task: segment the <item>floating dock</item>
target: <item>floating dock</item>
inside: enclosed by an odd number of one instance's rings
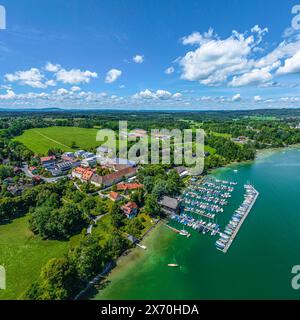
[[[251,188],[251,191],[255,193],[255,194],[250,204],[247,208],[244,215],[243,216],[239,222],[233,233],[230,237],[224,248],[225,249],[218,249],[224,253],[226,254],[237,235],[243,223],[246,219],[251,210],[255,203],[259,195],[259,193],[253,186],[249,185],[245,186],[248,188]]]

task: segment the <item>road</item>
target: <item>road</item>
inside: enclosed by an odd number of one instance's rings
[[[59,180],[63,178],[67,178],[66,177],[70,178],[70,175],[66,175],[68,176],[62,176],[50,178],[42,177],[41,175],[41,179],[46,182],[49,183],[54,183]],[[36,176],[37,175],[35,175],[30,172],[27,164],[24,164],[21,168],[21,169],[25,174],[27,177],[32,178]]]

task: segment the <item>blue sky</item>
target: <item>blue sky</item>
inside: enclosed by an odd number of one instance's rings
[[[300,107],[299,79],[300,65],[300,32],[292,27],[292,20],[296,15],[291,12],[297,1],[238,1],[148,0],[71,0],[67,1],[53,0],[38,1],[34,0],[0,0],[6,11],[7,29],[0,31],[0,108],[36,108],[51,107],[93,109],[97,108],[110,109],[197,109],[201,110]]]

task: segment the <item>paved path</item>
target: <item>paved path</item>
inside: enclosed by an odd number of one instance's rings
[[[110,263],[106,264],[104,268],[100,274],[99,274],[90,281],[87,285],[80,293],[75,296],[74,300],[78,300],[85,292],[91,288],[102,278],[110,271],[113,265],[113,262],[108,262]]]
[[[91,223],[87,229],[87,233],[89,236],[92,232],[92,230],[95,224],[103,218],[109,214],[110,213],[106,213],[106,214],[99,216],[97,216],[97,217],[93,219],[93,223]]]

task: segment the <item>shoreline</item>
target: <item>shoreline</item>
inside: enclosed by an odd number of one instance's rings
[[[109,281],[109,279],[116,277],[122,272],[124,268],[128,268],[136,266],[137,259],[140,259],[145,251],[143,251],[138,247],[136,246],[127,250],[115,261],[115,265],[109,272],[106,279]],[[271,148],[259,149],[254,160],[245,161],[241,162],[233,162],[221,167],[210,170],[205,176],[213,175],[219,170],[228,169],[235,166],[245,165],[253,163],[258,160],[265,155],[269,156],[277,152],[283,151],[289,149],[293,149],[300,148],[300,144],[296,144],[294,145],[277,148]],[[163,219],[161,219],[148,229],[141,238],[140,242],[149,240],[153,240],[153,235],[155,231],[159,230],[162,225]],[[87,295],[87,300],[95,299],[97,295],[101,293],[105,288],[103,289],[96,289],[98,294],[92,295]]]
[[[143,250],[135,244],[134,246],[126,250],[114,261],[109,270],[105,272],[105,280],[108,281],[112,277],[119,273],[124,267],[128,267],[128,263],[135,265],[134,260],[141,257],[147,250]],[[142,242],[149,240],[152,240],[153,233],[161,227],[162,227],[164,219],[160,219],[155,222],[140,238],[138,243],[143,244]],[[97,289],[97,286],[101,286],[103,281],[100,276],[99,281],[95,281],[92,287],[87,288],[81,296],[81,300],[93,300],[96,295],[93,295],[92,290],[97,290],[99,294],[99,292],[104,289]],[[98,278],[99,276],[98,274],[94,279]],[[103,274],[103,271],[100,272]],[[92,282],[93,280],[89,281]]]

